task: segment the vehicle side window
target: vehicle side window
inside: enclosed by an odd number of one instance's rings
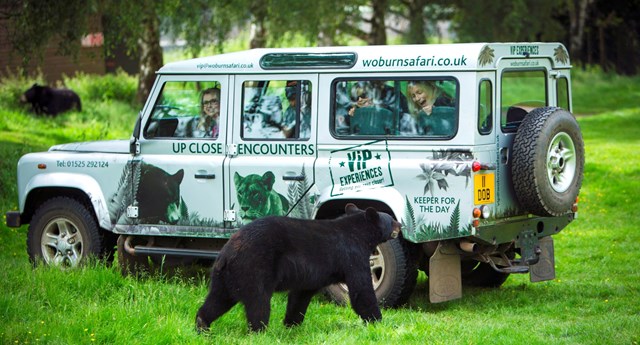
[[[217,139],[219,132],[221,92],[219,83],[209,81],[205,82],[199,81],[171,81],[165,83],[153,109],[152,113],[144,132],[146,138],[166,139],[171,138],[184,138]]]
[[[508,70],[503,72],[501,79],[501,127],[504,132],[515,132],[524,118],[531,110],[548,105],[546,86],[546,74],[544,70],[528,70],[524,71],[518,70]]]
[[[312,86],[309,80],[269,80],[267,81],[245,81],[242,88],[243,106],[241,134],[243,139],[309,139],[311,132],[311,96]]]
[[[569,111],[570,104],[569,99],[569,85],[567,77],[561,77],[557,79],[556,92],[557,90],[557,106]]]
[[[454,136],[457,130],[458,120],[458,87],[457,80],[450,78],[430,79],[394,79],[390,80],[374,79],[358,79],[338,80],[333,83],[332,94],[333,111],[332,128],[334,135],[347,138],[372,137],[414,137],[446,139]]]
[[[485,135],[491,133],[493,125],[493,116],[492,111],[493,107],[492,84],[490,80],[485,79],[480,82],[479,89],[478,123],[478,129],[479,133]]]

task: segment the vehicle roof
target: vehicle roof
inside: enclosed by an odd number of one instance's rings
[[[498,61],[504,58],[546,57],[550,59],[554,68],[570,68],[570,62],[567,50],[562,43],[520,42],[518,43],[468,43],[409,45],[352,46],[290,48],[263,48],[216,55],[170,63],[162,67],[157,73],[162,74],[180,74],[273,73],[279,71],[315,72],[324,71],[389,72],[398,71],[477,70],[494,70]],[[269,67],[265,63],[267,57],[273,57],[272,61],[286,61],[275,67]],[[350,55],[352,64],[346,63],[347,59],[337,61],[338,56],[343,58]],[[331,60],[336,63],[330,65],[322,64]]]

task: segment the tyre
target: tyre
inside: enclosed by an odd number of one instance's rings
[[[27,236],[27,249],[31,262],[35,264],[43,262],[48,265],[54,265],[65,269],[79,266],[92,256],[98,257],[102,252],[102,240],[97,223],[93,215],[84,204],[74,199],[66,197],[56,197],[45,202],[36,210],[30,224]]]
[[[509,273],[503,273],[495,271],[488,263],[484,263],[473,260],[463,261],[461,267],[461,272],[462,284],[466,286],[494,288],[500,287],[505,282],[509,276]]]
[[[418,272],[417,267],[417,263],[413,254],[413,247],[403,239],[399,237],[383,243],[377,246],[375,252],[371,255],[370,260],[373,286],[379,304],[383,307],[397,307],[405,304],[408,300],[415,287]],[[346,304],[348,301],[348,290],[345,284],[334,284],[325,289],[330,298],[339,304]]]
[[[512,176],[514,189],[519,202],[528,212],[540,216],[557,216],[570,212],[582,185],[584,162],[584,144],[579,126],[572,114],[560,108],[552,107],[536,108],[526,116],[519,128],[514,140],[512,154]]]

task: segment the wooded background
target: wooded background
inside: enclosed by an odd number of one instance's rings
[[[191,57],[198,57],[205,48],[214,47],[216,52],[225,52],[227,42],[242,32],[250,32],[245,48],[289,46],[295,45],[319,46],[355,44],[381,45],[386,44],[415,44],[451,42],[561,41],[569,48],[573,66],[599,65],[603,70],[628,75],[637,74],[640,61],[640,0],[324,0],[310,1],[288,0],[71,0],[3,0],[0,4],[0,51],[3,47],[13,56],[17,56],[25,67],[34,62],[41,64],[46,48],[54,44],[58,55],[78,58],[83,38],[98,31],[104,34],[103,54],[110,57],[119,47],[138,60],[139,82],[137,99],[142,102],[146,98],[155,78],[155,73],[163,64],[163,52],[160,44],[161,36],[179,39]]]

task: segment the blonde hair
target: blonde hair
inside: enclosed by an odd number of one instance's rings
[[[435,81],[413,81],[408,83],[407,90],[407,95],[410,99],[413,96],[415,88],[419,88],[431,96],[431,98],[435,100],[442,93],[441,89],[437,86]]]

